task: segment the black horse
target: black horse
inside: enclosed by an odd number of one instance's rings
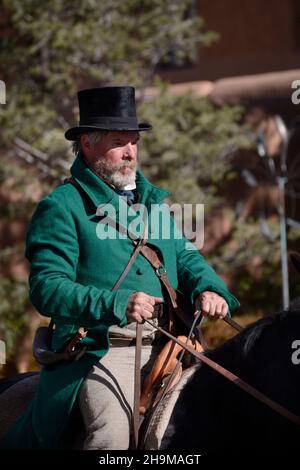
[[[162,440],[161,449],[206,451],[213,449],[241,449],[245,448],[274,450],[300,447],[300,426],[281,416],[211,369],[203,363],[196,371],[179,396]],[[295,348],[300,340],[300,300],[298,299],[291,306],[288,311],[282,312],[266,317],[252,325],[217,349],[208,353],[209,357],[296,415],[300,417],[300,355]]]

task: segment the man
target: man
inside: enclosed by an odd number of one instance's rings
[[[30,300],[41,314],[51,317],[55,324],[52,345],[54,350],[61,351],[82,325],[89,331],[79,346],[88,348],[79,360],[65,363],[42,370],[38,393],[31,410],[15,430],[15,436],[21,434],[30,420],[31,436],[25,447],[61,447],[76,399],[79,404],[85,427],[84,449],[125,449],[129,448],[133,399],[134,337],[135,325],[153,317],[155,312],[160,311],[159,320],[162,324],[167,323],[167,311],[168,295],[155,271],[147,259],[139,253],[118,290],[112,290],[132,255],[135,245],[130,235],[117,236],[118,229],[113,230],[114,237],[103,237],[101,208],[114,208],[117,222],[121,220],[121,213],[137,201],[147,209],[149,216],[153,204],[161,204],[169,193],[151,184],[138,167],[138,144],[140,132],[152,129],[149,124],[138,124],[135,107],[134,88],[126,86],[83,90],[78,93],[80,112],[80,125],[67,131],[65,137],[73,142],[77,155],[71,169],[72,183],[59,186],[40,203],[34,215],[28,232],[26,255],[31,263],[30,278]],[[192,251],[186,239],[154,237],[149,224],[148,245],[155,249],[166,270],[173,288],[182,287],[193,302],[199,298],[203,312],[212,317],[222,318],[232,309],[238,306],[238,302],[228,291],[225,285],[196,249]],[[145,328],[142,356],[143,375],[148,372],[161,346],[158,337]],[[173,226],[173,219],[166,213],[167,221]]]

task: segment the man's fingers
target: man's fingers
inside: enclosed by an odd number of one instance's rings
[[[224,318],[228,313],[228,305],[225,301],[225,303],[223,303],[222,310],[222,318]]]
[[[212,301],[210,303],[210,310],[209,315],[212,317],[214,317],[216,313],[216,303]]]
[[[154,310],[154,309],[153,305],[149,304],[145,304],[141,306],[141,309],[144,311],[146,311],[150,313],[151,314],[153,314]]]
[[[152,317],[152,313],[145,310],[144,311],[136,312],[133,315],[134,321],[137,321],[139,323],[144,323],[145,319],[151,319]]]
[[[149,305],[153,308],[155,304],[164,302],[162,298],[160,298],[152,296],[147,296],[144,300],[144,305]]]
[[[219,302],[216,305],[215,312],[219,317],[222,313],[222,309],[223,303]]]
[[[164,302],[163,301],[163,299],[159,297],[156,297],[152,296],[153,301],[154,299],[155,304],[160,303]]]
[[[153,317],[152,313],[145,310],[139,315],[142,317],[143,321],[144,323],[144,321],[149,319],[150,321]]]
[[[210,302],[207,300],[203,300],[201,304],[201,308],[204,314],[209,314],[211,306],[210,307]]]
[[[149,295],[143,292],[138,292],[133,294],[128,304],[126,313],[127,317],[130,321],[136,321],[139,323],[144,323],[145,319],[149,319],[153,318],[154,308],[155,304],[163,302],[163,298]]]
[[[144,321],[144,319],[139,314],[135,314],[135,318],[134,318],[137,323],[143,323]]]
[[[132,312],[134,313],[128,313],[127,315],[128,323],[136,322],[139,323],[143,323],[144,321],[141,315],[137,312]]]
[[[144,310],[144,312],[142,314],[143,317],[148,319],[152,319],[153,317],[153,316],[152,312],[150,312],[146,310]]]
[[[213,292],[205,291],[198,298],[201,302],[201,309],[204,314],[210,317],[223,318],[227,315],[228,311],[228,305],[226,301],[219,295]]]

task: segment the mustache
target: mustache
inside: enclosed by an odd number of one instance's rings
[[[118,171],[123,169],[124,168],[128,168],[133,170],[137,169],[137,164],[135,163],[130,163],[126,164],[122,164],[115,166],[115,170]]]
[[[113,164],[110,162],[102,158],[99,158],[94,164],[94,166],[95,170],[104,176],[111,175],[115,173],[120,173],[124,169],[130,169],[132,172],[137,170],[138,166],[137,162],[128,161],[117,164]]]

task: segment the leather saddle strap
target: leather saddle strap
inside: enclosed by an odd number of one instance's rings
[[[172,382],[172,378],[175,377],[182,363],[183,357],[186,351],[187,350],[183,349],[182,350],[178,358],[178,361],[173,370],[171,373],[170,378],[157,404],[158,407],[158,405],[163,399],[170,389],[171,387]],[[193,323],[190,329],[187,337],[184,345],[188,345],[194,331],[195,325],[196,327],[197,322],[201,315],[200,311],[199,310],[195,312],[195,315]],[[195,350],[196,348],[196,343],[195,345]]]
[[[166,289],[173,307],[175,310],[177,307],[177,302],[176,300],[177,296],[176,292],[171,285],[167,275],[166,271],[156,253],[153,249],[148,246],[143,246],[141,250],[142,255],[148,260],[155,270],[156,274]]]
[[[125,268],[116,282],[112,289],[112,291],[116,291],[124,280],[129,272],[137,256],[141,250],[142,248],[142,242],[140,242],[140,243],[136,245],[134,250]]]
[[[143,326],[144,325],[137,323],[136,328],[136,338],[135,359],[134,382],[134,393],[133,416],[133,437],[132,448],[137,450],[138,446],[139,438],[140,416],[139,410],[140,406],[141,382],[141,364],[142,342],[142,334]]]
[[[177,296],[176,292],[171,285],[167,275],[166,271],[157,254],[154,249],[149,246],[144,246],[141,250],[141,254],[145,257],[154,269],[156,274],[161,282],[165,288],[168,295],[167,304],[168,311],[168,315],[169,331],[175,334],[175,328],[174,313],[175,311],[179,317],[180,315],[177,306]]]
[[[183,347],[182,350],[174,368],[172,370],[167,383],[163,390],[163,392],[160,397],[158,401],[153,405],[152,411],[157,410],[160,404],[163,400],[171,388],[175,386],[177,382],[173,385],[173,378],[175,378],[179,372],[182,366],[182,362],[183,356],[186,351]],[[193,333],[193,331],[201,315],[200,311],[198,309],[195,313],[195,317],[193,323],[191,327],[188,335],[184,344],[188,345]],[[145,433],[142,437],[142,441],[143,442],[139,441],[139,449],[142,449],[145,442],[148,436],[149,432],[149,428],[148,426]],[[173,341],[173,347],[175,344]],[[195,349],[197,347],[195,343]]]

